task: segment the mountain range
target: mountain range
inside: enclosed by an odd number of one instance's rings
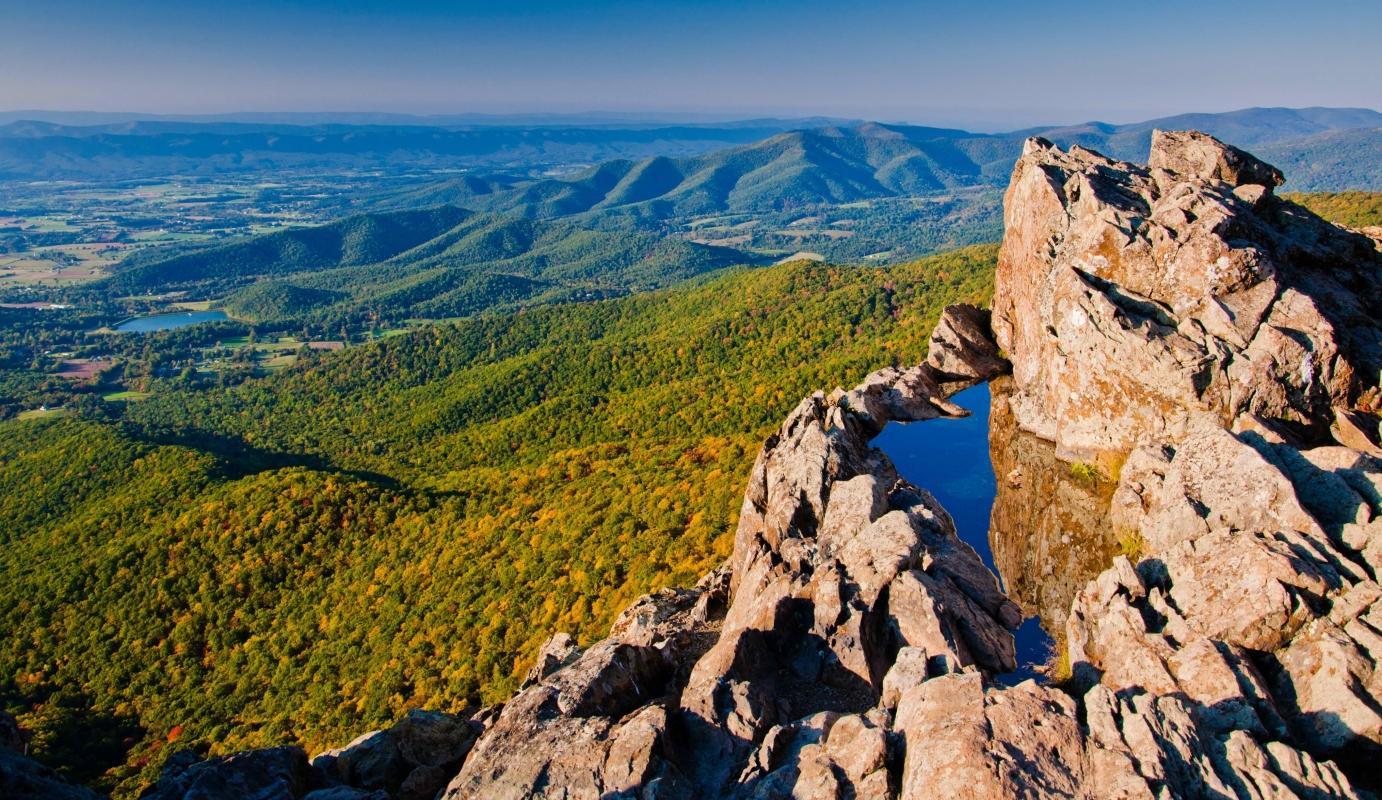
[[[110,179],[176,174],[205,175],[269,168],[328,166],[361,168],[492,167],[518,164],[593,162],[627,157],[629,164],[601,166],[570,186],[533,187],[517,205],[539,211],[646,202],[666,196],[676,208],[718,201],[748,205],[771,194],[775,181],[786,181],[789,197],[831,198],[920,192],[977,184],[999,186],[1025,138],[1036,134],[1062,145],[1079,144],[1122,159],[1145,158],[1152,129],[1195,128],[1286,161],[1320,162],[1320,156],[1344,147],[1353,161],[1382,149],[1382,114],[1368,109],[1312,108],[1254,108],[1225,113],[1189,114],[1121,125],[1094,122],[987,135],[954,129],[868,123],[853,125],[818,119],[790,120],[767,119],[714,125],[550,125],[286,124],[272,115],[261,121],[124,120],[86,127],[20,119],[0,127],[0,179]],[[1326,170],[1287,188],[1380,188],[1382,177],[1372,166],[1350,170],[1354,185],[1340,186]],[[744,150],[714,154],[707,162],[662,160],[660,156],[693,156],[739,144]]]
[[[653,288],[734,264],[757,264],[793,257],[897,262],[946,247],[991,241],[1000,234],[999,191],[1026,137],[1039,134],[1065,146],[1076,144],[1124,159],[1145,160],[1153,129],[1193,125],[1256,145],[1297,176],[1287,189],[1382,189],[1382,113],[1358,109],[1253,109],[1226,114],[1182,116],[1118,126],[1096,123],[991,136],[952,129],[869,124],[774,133],[766,139],[697,155],[608,160],[572,177],[535,179],[484,170],[396,187],[356,199],[363,213],[317,228],[288,230],[190,252],[145,251],[118,265],[106,285],[128,294],[184,290],[225,301],[226,309],[243,318],[265,322],[456,317],[521,304],[606,296]],[[137,122],[112,126],[69,142],[99,148],[112,138],[128,139],[155,152],[165,140],[184,136],[183,155],[247,136],[288,152],[278,128],[214,136],[188,133],[189,123]],[[418,136],[417,131],[333,129],[321,147],[347,146],[360,154],[392,137]],[[571,129],[523,134],[589,144],[608,132]],[[453,132],[430,129],[430,141],[445,144],[450,136],[521,137],[516,130]],[[46,142],[52,126],[33,123],[24,139],[11,124],[7,141]],[[479,158],[481,139],[471,139],[469,153]],[[616,134],[666,135],[667,129]]]
[[[1287,163],[1315,165],[1287,189],[1333,190],[1382,188],[1382,114],[1368,109],[1251,109],[1223,114],[1190,114],[1127,125],[1092,124],[1027,130],[1006,134],[975,134],[963,130],[868,123],[862,125],[784,132],[760,142],[687,158],[660,157],[604,163],[575,178],[546,180],[506,191],[478,183],[472,200],[492,208],[538,217],[626,207],[659,216],[758,210],[948,191],[967,187],[1003,185],[1025,139],[1036,135],[1066,147],[1077,144],[1123,160],[1146,160],[1153,130],[1194,128],[1255,149]]]

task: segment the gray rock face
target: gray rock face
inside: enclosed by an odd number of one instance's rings
[[[1148,167],[1152,172],[1163,171],[1169,174],[1170,181],[1189,180],[1225,182],[1232,186],[1257,185],[1271,189],[1279,186],[1285,181],[1282,173],[1274,167],[1235,147],[1222,143],[1207,135],[1196,131],[1170,132],[1158,130],[1153,132],[1152,146]]]
[[[433,711],[413,710],[391,728],[364,734],[344,747],[322,753],[312,759],[311,765],[318,774],[314,777],[335,787],[382,793],[388,797],[403,800],[431,800],[455,773],[484,729],[483,714],[470,718]]]
[[[1282,176],[1272,167],[1200,133],[1157,133],[1150,168],[1115,162],[1088,151],[1030,141],[1009,188],[991,337],[987,313],[967,306],[946,310],[922,365],[878,370],[854,388],[805,398],[765,443],[753,466],[729,561],[690,590],[667,589],[636,601],[615,623],[608,638],[583,649],[563,634],[549,639],[522,689],[504,707],[466,719],[419,715],[317,758],[311,775],[290,751],[262,751],[242,790],[381,792],[390,797],[459,798],[986,798],[1365,797],[1382,750],[1382,586],[1382,465],[1369,453],[1379,404],[1379,251],[1370,239],[1329,225],[1270,195]],[[929,492],[907,483],[869,442],[887,424],[963,413],[946,396],[1007,369],[998,345],[1012,357],[1011,394],[995,393],[997,432],[1019,428],[1043,443],[999,455],[1000,515],[1076,576],[1046,594],[1018,584],[1052,623],[1060,616],[1071,678],[1060,686],[996,682],[1016,665],[1012,632],[1023,616]],[[170,771],[155,797],[186,796],[201,774],[214,789],[247,771],[237,756]],[[1079,555],[1053,545],[1073,529],[1087,529],[1100,545]],[[1037,564],[1009,541],[999,563]],[[1096,488],[1076,484],[1089,471],[1103,476]]]

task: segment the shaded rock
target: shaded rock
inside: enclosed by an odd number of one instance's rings
[[[308,765],[305,753],[297,747],[279,747],[253,751],[188,763],[184,761],[170,761],[157,783],[141,796],[146,800],[283,800],[301,797],[309,786]]]
[[[396,789],[407,773],[407,768],[399,752],[396,738],[387,731],[377,730],[363,734],[342,748],[325,752],[312,760],[313,766],[326,770],[337,780],[349,786],[371,790]]]
[[[485,725],[478,719],[432,711],[412,710],[390,728],[364,734],[343,747],[327,751],[314,757],[310,763],[328,782],[367,792],[380,792],[391,798],[432,798],[456,772]]]

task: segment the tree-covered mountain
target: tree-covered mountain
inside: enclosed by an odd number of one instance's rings
[[[1336,192],[1338,193],[1288,194],[1287,199],[1304,206],[1316,214],[1336,224],[1358,229],[1372,227],[1382,227],[1382,192]]]
[[[1256,149],[1259,154],[1281,169],[1289,176],[1286,188],[1297,191],[1318,192],[1335,192],[1343,190],[1382,191],[1382,128],[1329,131],[1315,134],[1301,139],[1266,144]]]
[[[173,749],[206,743],[223,750],[297,740],[315,749],[345,742],[363,725],[384,723],[410,707],[447,708],[505,696],[554,625],[595,638],[627,602],[650,589],[685,583],[727,554],[744,478],[759,441],[804,392],[853,382],[878,363],[918,361],[938,312],[947,303],[988,297],[995,249],[986,246],[883,269],[798,263],[728,274],[634,297],[482,317],[304,361],[285,372],[226,390],[183,391],[170,384],[114,421],[64,418],[0,423],[0,569],[10,583],[0,595],[0,700],[36,733],[34,754],[130,798]]]
[[[842,203],[1004,184],[1026,137],[1043,136],[1062,146],[1078,144],[1124,160],[1145,160],[1154,129],[1197,129],[1256,150],[1289,166],[1310,165],[1307,169],[1286,170],[1293,178],[1288,190],[1382,189],[1382,177],[1373,166],[1382,162],[1382,114],[1364,109],[1276,109],[1248,109],[1224,114],[1191,114],[1126,125],[1098,123],[987,135],[958,130],[872,123],[846,128],[834,127],[781,133],[764,141],[697,156],[608,162],[575,177],[544,180],[507,190],[473,195],[470,201],[491,209],[545,217],[618,208],[657,218]]]
[[[318,320],[455,317],[518,304],[599,296],[657,287],[732,264],[770,262],[798,252],[825,259],[897,261],[941,247],[983,242],[998,235],[998,186],[1028,135],[1040,134],[1065,145],[1076,143],[1123,158],[1144,159],[1153,128],[1191,124],[1261,147],[1262,153],[1281,162],[1297,184],[1311,189],[1382,187],[1374,151],[1382,141],[1382,114],[1350,109],[1252,109],[1228,114],[1190,115],[1121,126],[1098,123],[987,136],[959,130],[875,124],[786,132],[749,144],[692,156],[607,161],[573,177],[529,180],[510,174],[468,174],[391,188],[363,204],[380,209],[319,227],[282,231],[222,246],[159,258],[157,249],[120,264],[107,285],[129,294],[192,290],[205,297],[228,297],[227,309],[254,321],[286,323],[308,316]],[[186,123],[129,123],[115,128],[184,130]],[[267,277],[276,282],[270,287],[245,287]],[[35,139],[51,127],[33,123]]]

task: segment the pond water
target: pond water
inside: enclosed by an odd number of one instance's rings
[[[188,311],[160,314],[134,318],[121,323],[113,329],[119,332],[136,333],[147,333],[180,328],[201,323],[226,320],[228,316],[225,312],[217,310],[207,311]]]
[[[974,548],[989,568],[1003,577],[995,562],[993,549],[990,543],[990,519],[998,488],[991,460],[989,435],[990,385],[982,383],[951,396],[950,401],[972,412],[970,416],[962,418],[944,418],[907,424],[891,423],[872,441],[872,445],[884,451],[894,463],[899,473],[914,485],[930,491],[953,518],[959,537]],[[1043,631],[1038,617],[1034,616],[1025,621],[1016,634],[1018,671],[998,678],[1006,684],[1039,676],[1034,667],[1048,663],[1053,646],[1052,639]],[[1004,578],[1005,590],[1010,582]]]

